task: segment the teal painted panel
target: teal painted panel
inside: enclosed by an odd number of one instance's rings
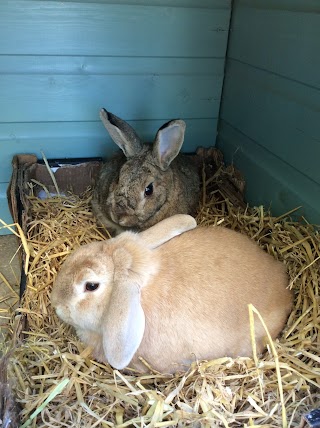
[[[183,7],[219,9],[230,9],[231,5],[231,0],[152,0],[152,6],[160,6],[179,7]],[[129,5],[141,5],[150,6],[150,0],[116,0],[116,4]],[[115,3],[115,0],[94,0],[95,3],[111,4]],[[64,0],[64,2],[88,3],[88,0]],[[62,0],[51,0],[56,2],[60,2]],[[35,0],[38,1],[44,1],[42,0]]]
[[[320,152],[320,91],[299,83],[232,60],[228,59],[221,114],[221,118],[260,145],[316,182],[320,184],[320,170],[319,166]]]
[[[81,157],[96,156],[107,157],[116,149],[97,116],[102,105],[130,122],[145,139],[151,139],[158,128],[167,120],[180,117],[187,121],[187,130],[183,151],[194,151],[197,147],[214,145],[215,141],[230,17],[231,0],[118,0],[72,1],[6,0],[0,2],[0,153],[2,165],[0,172],[1,193],[0,198],[0,217],[8,214],[5,199],[5,190],[11,174],[11,158],[16,153],[35,153],[41,158],[41,149],[47,157]]]
[[[252,140],[227,124],[222,120],[219,127],[219,132],[217,145],[224,153],[225,159],[228,163],[232,163],[243,172],[246,182],[246,199],[252,205],[270,207],[273,215],[277,216],[299,206],[304,206],[294,215],[298,218],[302,216],[306,217],[310,222],[320,225],[320,199],[318,196],[320,193],[320,185],[311,180],[299,171],[281,160]]]
[[[228,57],[287,77],[315,87],[320,89],[320,4],[318,0],[318,14],[311,9],[308,13],[294,12],[287,10],[272,9],[268,2],[262,2],[266,9],[262,9],[261,2],[251,1],[244,4],[251,4],[252,8],[243,6],[243,2],[235,2],[231,27],[233,36],[229,46]],[[277,1],[279,9],[284,2],[289,8],[288,2]],[[300,5],[304,7],[301,0]]]
[[[296,12],[298,11],[303,12],[313,12],[317,13],[320,12],[320,5],[319,0],[258,0],[260,1],[254,0],[235,0],[235,6],[243,7],[246,6],[262,9],[266,9],[285,10],[289,12]]]
[[[30,55],[26,56],[20,55],[0,55],[0,75],[8,74],[15,75],[57,75],[61,74],[66,75],[79,75],[84,76],[91,75],[123,75],[127,76],[136,75],[189,75],[200,76],[207,75],[215,76],[217,79],[224,75],[224,58],[182,58],[132,57],[108,57],[86,56],[52,56]]]
[[[60,2],[46,1],[22,1],[12,0],[8,2],[0,2],[0,54],[11,55],[15,54],[30,55],[36,54],[49,55],[81,55],[124,56],[209,57],[216,56],[224,58],[228,32],[230,11],[226,9],[192,8],[113,4]]]
[[[11,174],[11,161],[14,154],[19,153],[35,153],[40,159],[42,150],[47,158],[72,157],[99,157],[108,158],[117,148],[99,120],[95,122],[73,122],[51,123],[22,123],[0,124],[0,146],[2,166],[0,170],[0,183],[9,181]],[[183,152],[193,152],[198,146],[213,146],[215,142],[217,123],[217,119],[196,119],[186,120],[187,128],[183,148]],[[145,141],[152,141],[156,132],[162,124],[171,118],[166,117],[162,119],[150,121],[146,120],[129,122]]]
[[[228,55],[217,144],[223,151],[227,161],[234,161],[247,178],[247,198],[250,203],[270,205],[274,214],[280,214],[299,205],[304,205],[299,215],[304,214],[311,221],[320,224],[320,170],[318,160],[320,156],[320,55],[320,4],[317,0],[234,0]]]
[[[1,121],[6,122],[72,121],[85,121],[96,120],[100,106],[109,106],[110,110],[127,120],[140,119],[153,119],[165,117],[202,118],[217,117],[219,110],[222,81],[223,76],[211,76],[165,75],[113,75],[109,76],[97,75],[93,76],[67,75],[2,75],[0,81],[0,101]]]

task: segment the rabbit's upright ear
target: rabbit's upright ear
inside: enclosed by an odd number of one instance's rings
[[[184,121],[180,120],[173,120],[163,125],[159,130],[158,130],[154,144],[153,153],[159,167],[164,171],[168,168],[170,164],[173,160],[178,154],[184,141],[184,137],[186,125]]]
[[[124,368],[130,363],[142,340],[145,328],[145,315],[141,305],[140,286],[135,278],[124,272],[115,276],[115,281],[112,291],[109,305],[107,309],[102,333],[103,337],[103,347],[106,358],[110,365],[119,370]],[[121,258],[126,256],[120,249],[117,257]]]
[[[143,146],[143,143],[132,127],[128,123],[104,109],[103,107],[100,111],[100,117],[105,127],[108,131],[110,135],[113,140],[120,148],[124,154],[128,158],[134,156],[140,152]]]
[[[144,231],[139,233],[139,237],[142,238],[146,246],[150,249],[154,249],[168,241],[173,238],[189,230],[194,229],[197,225],[196,220],[192,216],[185,214],[177,214],[161,221],[148,229]]]

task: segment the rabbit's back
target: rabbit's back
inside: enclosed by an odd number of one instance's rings
[[[159,370],[168,368],[173,361],[181,361],[181,355],[185,356],[184,362],[188,364],[193,358],[210,359],[226,356],[234,357],[251,355],[251,346],[248,304],[252,303],[262,315],[272,336],[276,337],[282,329],[290,311],[292,300],[290,291],[286,289],[288,280],[284,265],[266,253],[247,237],[241,234],[222,227],[198,227],[162,245],[157,251],[161,261],[161,270],[151,283],[142,291],[142,303],[146,316],[146,328],[144,337],[137,354],[143,356]],[[258,351],[262,350],[265,333],[260,322],[256,321],[256,335]]]

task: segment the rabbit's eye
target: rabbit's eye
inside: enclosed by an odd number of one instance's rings
[[[145,188],[144,195],[147,196],[151,196],[153,193],[153,183],[151,183]]]
[[[85,290],[88,291],[94,291],[99,287],[99,283],[91,282],[86,282],[85,285]]]

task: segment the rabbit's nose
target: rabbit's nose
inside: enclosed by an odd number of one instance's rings
[[[127,210],[126,211],[126,206],[124,202],[120,201],[122,202],[117,202],[116,206],[115,207],[115,212],[117,216],[121,216],[125,215]]]
[[[116,202],[116,209],[118,213],[122,212],[123,214],[128,213],[132,213],[136,210],[135,201],[128,198],[122,198],[117,201]]]
[[[126,206],[125,201],[123,200],[119,200],[121,201],[117,201],[116,206],[118,210],[124,210]]]

